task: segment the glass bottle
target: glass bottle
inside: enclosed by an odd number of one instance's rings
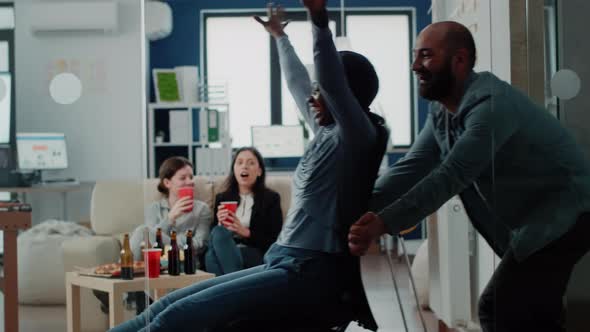
[[[131,251],[129,240],[129,235],[125,233],[124,238],[124,242],[123,247],[120,253],[121,267],[121,279],[125,279],[129,280],[133,279],[133,255]]]
[[[160,248],[161,250],[161,255],[159,256],[164,256],[166,252],[165,253],[165,248],[162,239],[162,230],[161,228],[157,228],[156,235],[156,243],[154,244],[154,248]]]
[[[184,246],[184,270],[185,274],[195,274],[194,254],[194,250],[192,242],[192,231],[188,230],[186,234],[186,243]]]
[[[172,230],[170,238],[171,240],[170,244],[171,248],[168,252],[168,275],[180,275],[179,249],[177,243],[176,232]]]

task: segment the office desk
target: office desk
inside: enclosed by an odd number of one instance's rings
[[[18,211],[2,211],[0,214],[0,228],[3,232],[4,240],[4,277],[0,279],[0,289],[4,294],[4,331],[18,331],[18,287],[17,252],[17,238],[18,230],[29,228],[31,224],[31,213]]]
[[[79,191],[87,188],[91,188],[94,186],[94,182],[81,182],[76,184],[58,184],[58,183],[47,185],[36,186],[26,187],[0,187],[0,192],[8,192],[22,194],[23,198],[23,203],[27,203],[27,194],[34,193],[53,193],[57,192],[61,194],[62,200],[62,220],[68,220],[67,209],[67,193],[74,191]]]

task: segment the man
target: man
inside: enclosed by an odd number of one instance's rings
[[[471,222],[502,260],[480,298],[479,307],[480,324],[485,332],[524,331],[562,331],[562,298],[573,267],[590,248],[590,172],[586,159],[572,138],[556,119],[517,90],[490,73],[473,73],[476,53],[473,37],[463,25],[453,22],[442,22],[429,25],[418,35],[412,68],[418,79],[420,95],[432,101],[425,126],[408,154],[378,179],[371,202],[371,209],[352,226],[349,233],[349,248],[353,254],[362,255],[376,238],[385,233],[395,234],[414,225],[436,210],[454,195],[460,195]]]
[[[317,327],[345,326],[353,319],[373,330],[377,328],[363,293],[357,257],[350,255],[347,244],[348,229],[368,208],[368,203],[388,136],[381,120],[368,113],[369,107],[378,90],[378,79],[373,67],[365,57],[351,52],[340,54],[336,51],[329,28],[325,0],[304,0],[313,22],[315,65],[319,88],[313,89],[306,70],[297,57],[282,29],[281,12],[269,5],[269,21],[258,20],[276,39],[282,69],[289,87],[303,116],[315,133],[293,176],[292,203],[277,242],[271,246],[265,256],[263,265],[223,275],[173,292],[153,304],[142,315],[113,329],[112,332],[185,330],[202,331],[218,330],[229,327],[242,331],[276,331],[284,327],[303,326],[304,330]],[[150,324],[144,326],[146,318]]]

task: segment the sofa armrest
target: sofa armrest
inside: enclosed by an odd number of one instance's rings
[[[121,248],[121,244],[116,238],[109,236],[93,236],[89,237],[78,237],[64,241],[62,245],[64,268],[66,272],[75,271],[75,267],[91,267],[108,263],[113,263],[118,261]]]

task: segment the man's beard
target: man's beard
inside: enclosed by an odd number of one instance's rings
[[[452,73],[451,66],[451,58],[449,57],[439,72],[425,71],[420,74],[426,74],[428,78],[427,83],[419,85],[419,92],[422,97],[429,100],[434,100],[438,101],[450,94],[455,82],[455,79]]]

